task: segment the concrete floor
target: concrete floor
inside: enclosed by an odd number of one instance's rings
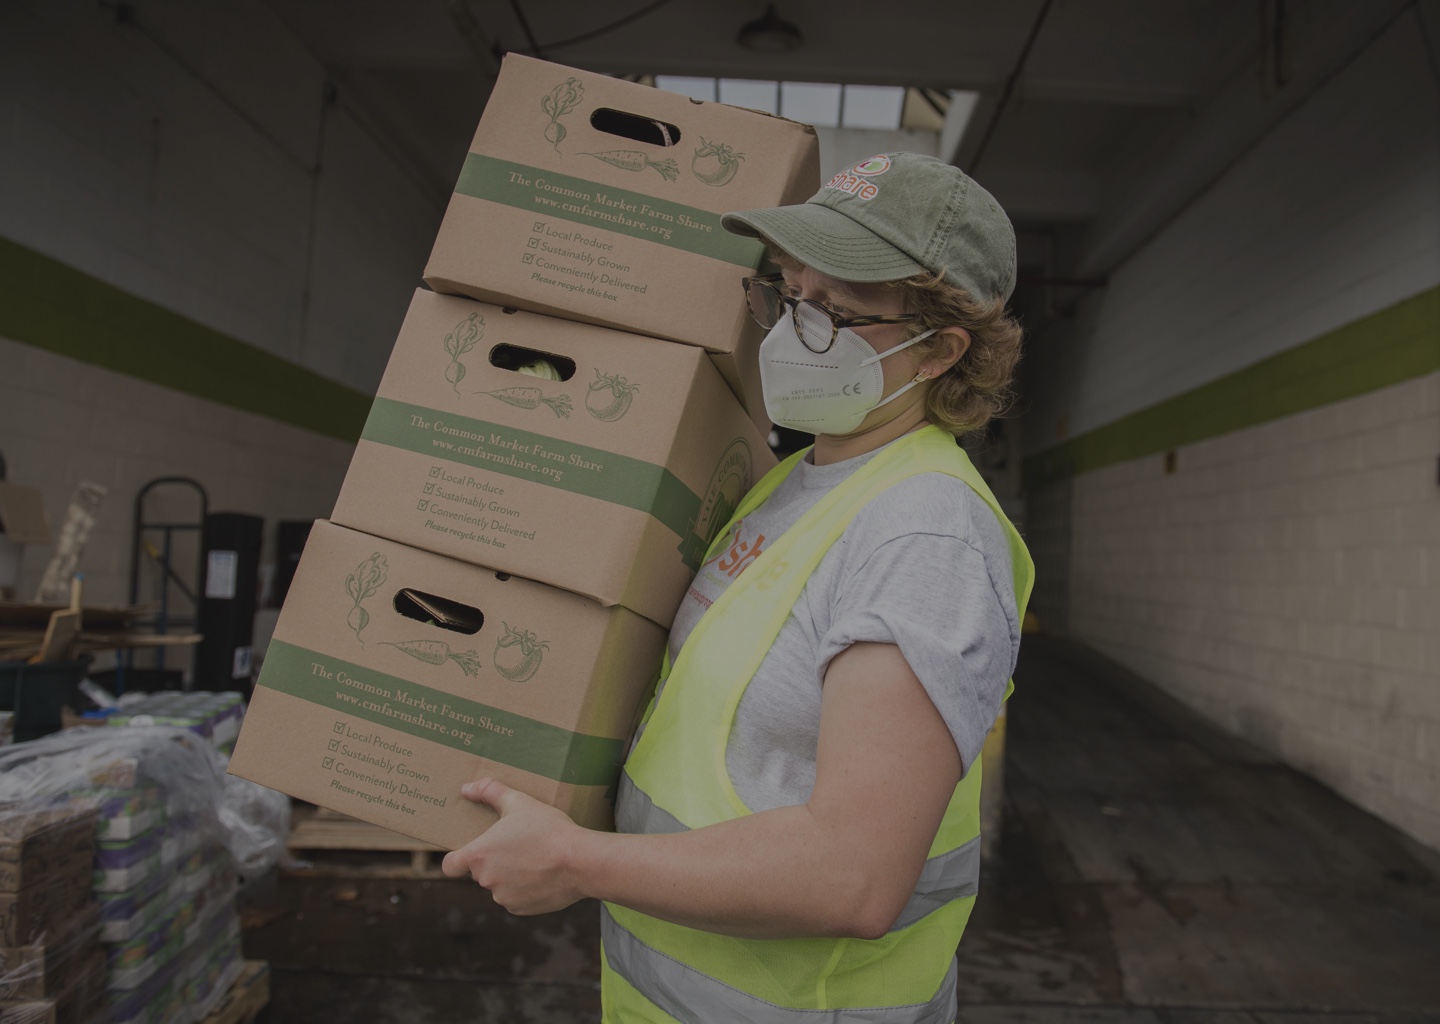
[[[970,1024],[1305,1024],[1312,1021],[1440,1023],[1440,859],[1307,778],[1240,742],[1225,737],[1139,679],[1079,646],[1043,637],[1027,637],[1010,714],[1005,817],[999,848],[960,950],[962,1019]],[[526,921],[507,916],[474,885],[443,882],[281,878],[249,894],[245,954],[272,961],[273,998],[261,1024],[331,1021],[383,1024],[594,1021],[598,1016],[598,929],[593,905]]]

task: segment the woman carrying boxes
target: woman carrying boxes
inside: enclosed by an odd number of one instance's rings
[[[618,835],[584,830],[560,812],[490,779],[465,786],[465,796],[500,812],[497,825],[444,860],[448,875],[470,875],[515,914],[542,914],[588,896],[603,900],[603,1003],[607,1022],[950,1022],[956,1018],[956,949],[979,884],[979,748],[1009,688],[1033,571],[1025,546],[953,437],[981,427],[1000,411],[1019,352],[1020,329],[1004,310],[1015,276],[1014,230],[994,199],[959,170],[933,158],[895,152],[871,158],[835,177],[806,203],[725,215],[727,230],[764,239],[784,273],[745,280],[750,313],[768,330],[759,358],[766,408],[774,422],[816,434],[814,447],[785,461],[755,486],[711,546],[674,622],[660,687],[630,751],[617,800]]]

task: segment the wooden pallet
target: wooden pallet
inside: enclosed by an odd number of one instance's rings
[[[270,996],[270,971],[268,961],[246,961],[239,976],[213,1011],[200,1024],[251,1024],[268,1003]]]
[[[298,809],[293,813],[291,833],[287,842],[287,850],[296,858],[306,862],[305,866],[288,869],[287,874],[320,877],[436,878],[442,877],[434,855],[446,853],[443,849],[360,820],[322,808],[312,810]],[[376,855],[362,859],[358,864],[354,858],[314,856],[318,854],[358,853]],[[396,858],[397,854],[408,854],[408,865],[403,857]]]

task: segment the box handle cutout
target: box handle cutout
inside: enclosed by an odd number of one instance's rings
[[[397,592],[394,598],[394,608],[402,616],[466,635],[477,634],[484,624],[484,615],[479,609],[462,603],[409,588],[403,588]]]
[[[567,381],[573,377],[576,371],[576,364],[573,360],[563,356],[508,344],[500,344],[491,349],[489,362],[495,367],[551,380]]]
[[[672,147],[679,144],[681,133],[675,125],[639,115],[603,107],[595,110],[590,117],[591,124],[596,130],[632,141],[665,147]]]

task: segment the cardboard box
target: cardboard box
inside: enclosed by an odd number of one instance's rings
[[[91,902],[85,909],[53,928],[40,943],[0,948],[0,1000],[11,1001],[42,998],[56,995],[68,988],[87,971],[94,956],[99,954],[99,934],[101,927],[100,904]]]
[[[745,492],[775,461],[767,444],[699,349],[419,290],[414,297],[331,517],[333,521],[375,535],[573,591],[607,605],[621,604],[667,628],[706,548]],[[537,351],[574,374],[558,382],[495,366],[532,358]]]
[[[44,513],[43,494],[39,489],[0,480],[0,587],[14,587],[18,576],[21,553],[25,544],[41,545],[50,543],[50,530]]]
[[[56,1002],[46,1000],[20,1003],[0,1003],[0,1024],[57,1024]]]
[[[494,814],[460,796],[460,785],[487,775],[559,807],[588,828],[612,828],[614,786],[630,735],[658,674],[665,630],[624,607],[607,608],[576,594],[477,567],[320,521],[311,532],[252,698],[229,770],[238,776],[445,848],[461,847],[493,822]],[[484,616],[479,630],[468,635],[428,623],[410,594],[415,591],[447,621],[475,622],[475,614],[454,611],[461,604]]]
[[[95,811],[63,806],[12,812],[0,819],[0,892],[18,892],[47,878],[55,872],[58,864],[79,857],[89,858],[92,854],[96,835],[97,816]]]
[[[756,111],[705,102],[622,80],[511,54],[505,58],[440,229],[424,277],[434,289],[701,346],[713,354],[724,377],[757,420],[769,429],[760,395],[756,351],[762,334],[747,314],[739,281],[759,269],[764,251],[756,240],[733,235],[720,226],[721,213],[804,202],[819,188],[818,146],[814,128]],[[607,129],[644,134],[646,142]]]

